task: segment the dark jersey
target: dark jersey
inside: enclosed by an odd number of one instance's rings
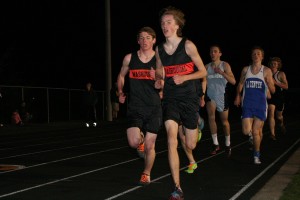
[[[165,80],[163,93],[164,95],[163,99],[173,99],[186,100],[190,98],[198,98],[196,91],[195,82],[194,80],[186,81],[179,85],[174,84],[173,76],[178,75],[183,75],[190,74],[194,72],[194,64],[190,57],[186,54],[185,47],[186,38],[182,38],[175,52],[171,55],[167,54],[163,47],[163,43],[158,46],[158,50],[161,61],[165,71]]]
[[[280,87],[277,85],[275,85],[275,93],[271,95],[271,98],[278,98],[282,100],[284,100],[284,96],[285,90]],[[273,73],[273,77],[275,81],[280,83],[280,81],[278,77],[279,71],[277,71],[274,75]]]
[[[155,89],[154,84],[154,80],[150,77],[150,73],[151,67],[155,69],[156,69],[156,61],[155,56],[147,63],[143,63],[139,58],[137,54],[137,52],[133,52],[131,56],[131,59],[129,65],[129,92],[130,90],[129,97],[129,105],[138,106],[153,106],[160,105],[161,103],[159,95],[159,90]]]

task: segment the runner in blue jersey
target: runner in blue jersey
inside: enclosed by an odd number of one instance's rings
[[[245,135],[252,134],[253,138],[253,152],[254,164],[261,164],[260,155],[260,147],[263,135],[262,131],[264,123],[267,117],[267,97],[268,89],[271,94],[275,93],[275,89],[274,82],[272,76],[272,72],[269,68],[262,65],[262,61],[264,57],[264,50],[260,47],[257,46],[252,49],[251,54],[252,60],[252,64],[243,68],[241,74],[239,82],[237,86],[237,92],[234,104],[242,107],[242,130]]]

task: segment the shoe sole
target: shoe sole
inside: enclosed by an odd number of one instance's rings
[[[215,155],[222,149],[217,149],[219,150],[215,150],[210,153],[211,155]]]
[[[192,170],[187,169],[186,171],[185,169],[185,172],[190,174],[194,172],[198,167],[196,164],[196,168],[195,166]]]
[[[141,152],[137,151],[138,156],[141,158],[145,158],[145,154]]]
[[[194,173],[194,171],[198,168],[196,168],[192,171],[185,170],[186,173],[190,174]]]

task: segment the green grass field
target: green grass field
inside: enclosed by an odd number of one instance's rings
[[[300,171],[298,171],[295,175],[291,181],[288,185],[287,188],[285,188],[281,197],[280,196],[280,200],[293,200],[300,199]]]

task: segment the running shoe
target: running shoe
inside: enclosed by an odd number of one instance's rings
[[[227,158],[230,158],[231,154],[231,147],[229,146],[225,146],[225,153]]]
[[[96,127],[97,125],[97,123],[95,122],[93,122],[93,127]]]
[[[197,142],[199,142],[201,140],[202,136],[202,132],[199,126],[198,127],[198,137]]]
[[[188,167],[189,168],[184,171],[188,173],[190,174],[193,173],[196,168],[197,170],[197,163],[190,163]]]
[[[90,126],[89,123],[85,123],[85,126],[88,127]]]
[[[217,154],[218,151],[220,151],[220,149],[219,145],[213,145],[212,152],[211,150],[211,155],[213,155]]]
[[[151,181],[150,180],[150,176],[144,173],[142,173],[139,183],[140,185],[144,186],[149,185]]]
[[[169,200],[184,200],[184,198],[182,190],[176,187],[175,188],[174,192],[172,192],[170,197]]]
[[[261,164],[260,158],[256,156],[254,156],[254,164],[259,165]]]
[[[137,148],[137,152],[139,156],[139,157],[144,158],[145,157],[144,146],[144,142],[140,144]]]

